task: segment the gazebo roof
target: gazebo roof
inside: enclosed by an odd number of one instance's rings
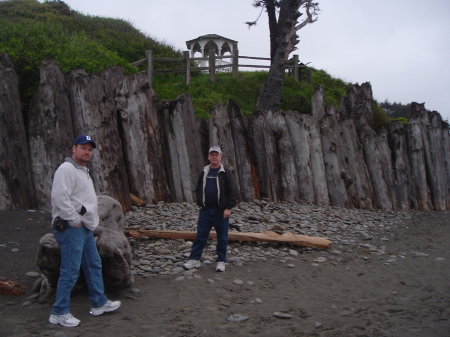
[[[220,40],[228,42],[232,44],[235,43],[237,43],[237,41],[215,34],[208,34],[206,35],[200,36],[194,39],[187,41],[186,42],[187,48],[190,49],[192,44],[194,44],[202,40]]]

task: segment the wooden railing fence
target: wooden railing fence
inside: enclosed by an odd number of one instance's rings
[[[231,68],[232,77],[238,77],[239,69],[241,67],[266,69],[270,69],[270,65],[243,64],[239,64],[239,59],[244,59],[266,61],[270,61],[270,58],[245,56],[240,56],[238,50],[235,50],[234,56],[216,56],[214,50],[210,50],[208,57],[199,57],[191,58],[189,51],[183,51],[183,58],[154,58],[152,50],[146,50],[146,58],[145,58],[132,63],[133,66],[138,66],[147,63],[147,74],[150,85],[152,88],[153,74],[158,73],[180,73],[184,74],[186,85],[189,85],[191,81],[191,73],[197,71],[208,72],[210,80],[215,83],[216,79],[216,71],[225,68]],[[301,71],[306,68],[306,65],[299,63],[298,55],[293,55],[293,58],[289,60],[286,68],[289,74],[293,76],[295,79],[299,80]],[[155,69],[154,63],[167,63],[169,62],[178,62],[182,64],[184,68],[174,69]],[[203,67],[199,66],[193,67],[191,63],[197,61],[208,61],[208,67]],[[220,65],[216,64],[216,60],[223,60],[226,59],[231,59],[231,63]],[[308,82],[310,82],[310,72],[306,72]]]

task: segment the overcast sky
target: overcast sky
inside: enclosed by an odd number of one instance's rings
[[[299,31],[300,42],[296,53],[304,63],[309,62],[315,69],[322,69],[334,76],[353,83],[371,82],[374,98],[380,102],[386,100],[405,104],[415,101],[420,103],[425,102],[426,109],[439,111],[444,119],[450,120],[450,105],[448,101],[450,93],[450,0],[431,0],[427,1],[411,0],[318,0],[321,11],[317,21]],[[120,18],[128,21],[145,34],[167,43],[180,50],[186,50],[185,41],[207,34],[217,34],[238,41],[239,55],[269,57],[269,37],[266,14],[262,14],[257,26],[248,29],[244,22],[256,19],[260,11],[252,6],[254,0],[63,0],[72,8],[84,14]]]

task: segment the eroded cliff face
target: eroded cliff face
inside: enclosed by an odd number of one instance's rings
[[[47,61],[42,64],[40,85],[31,103],[28,122],[22,120],[17,78],[7,55],[0,56],[0,137],[2,141],[0,171],[0,209],[36,207],[45,210],[50,210],[50,192],[53,173],[66,156],[71,156],[71,141],[78,134],[91,134],[99,145],[91,164],[92,174],[98,193],[109,195],[120,201],[125,211],[131,207],[130,192],[149,203],[164,201],[194,201],[194,188],[199,173],[207,161],[207,148],[217,143],[223,148],[225,165],[233,168],[239,187],[241,200],[267,198],[276,201],[286,200],[302,201],[346,207],[393,209],[450,209],[450,153],[449,130],[438,113],[425,110],[423,105],[412,104],[413,116],[407,125],[396,121],[377,131],[373,130],[372,92],[369,84],[354,85],[337,109],[325,107],[321,88],[316,89],[312,101],[312,115],[302,115],[292,111],[270,111],[260,112],[251,117],[244,117],[235,103],[216,105],[207,121],[196,118],[190,96],[185,94],[174,100],[158,104],[144,74],[124,75],[120,68],[111,68],[99,75],[89,75],[79,69],[64,76],[55,61]]]

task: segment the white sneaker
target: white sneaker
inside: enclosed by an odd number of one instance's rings
[[[66,327],[75,327],[79,325],[81,321],[76,318],[70,313],[67,314],[59,315],[57,315],[51,314],[49,318],[49,323],[54,324],[60,325]]]
[[[190,259],[184,264],[184,268],[188,270],[193,268],[197,268],[201,266],[201,264],[199,260],[196,260]]]
[[[218,262],[216,267],[216,271],[220,272],[224,272],[225,270],[225,262]]]
[[[101,315],[106,312],[110,312],[114,311],[120,307],[121,306],[121,302],[119,301],[113,301],[107,300],[107,302],[102,306],[98,308],[91,308],[90,313],[91,314],[95,316]]]

